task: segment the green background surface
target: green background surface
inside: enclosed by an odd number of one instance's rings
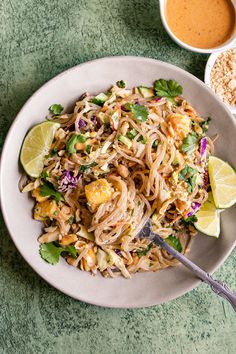
[[[184,354],[207,354],[236,353],[236,318],[233,310],[228,303],[215,295],[206,285],[202,285],[188,294],[167,304],[144,309],[127,310],[123,309],[105,309],[76,301],[53,289],[35,274],[16,250],[1,218],[0,258],[0,353],[27,353],[48,353],[139,354],[143,353]],[[64,70],[82,62],[96,58],[115,55],[132,55],[152,57],[172,63],[183,68],[202,79],[207,57],[186,51],[174,44],[167,35],[161,23],[158,8],[158,1],[130,0],[57,0],[0,0],[0,51],[1,55],[0,76],[0,142],[2,146],[7,132],[17,113],[24,103],[42,84]],[[222,267],[215,274],[219,279],[224,280],[236,291],[236,279],[235,275],[236,255],[235,250]]]

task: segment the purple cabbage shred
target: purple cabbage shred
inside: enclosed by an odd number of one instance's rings
[[[94,122],[92,123],[96,125],[98,123],[97,118],[94,114],[91,118],[91,121]]]
[[[208,185],[208,170],[206,169],[204,173],[203,180],[203,188],[205,188],[206,189]]]
[[[87,126],[87,123],[82,119],[80,119],[78,123],[78,127],[81,128],[83,128]]]
[[[70,190],[76,189],[78,182],[81,176],[81,174],[79,174],[76,176],[74,176],[72,171],[66,170],[58,182],[59,185],[58,190],[59,192],[63,192],[64,193],[70,189],[72,189]]]
[[[201,139],[200,148],[200,152],[201,158],[205,153],[207,145],[207,138],[205,137]]]
[[[196,202],[195,201],[192,205],[192,209],[191,212],[188,213],[187,216],[190,217],[193,215],[200,209],[201,205],[200,203]]]

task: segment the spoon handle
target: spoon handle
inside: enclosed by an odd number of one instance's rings
[[[214,279],[206,272],[186,257],[182,254],[177,251],[164,241],[160,236],[155,234],[152,239],[154,243],[166,250],[166,251],[180,262],[183,264],[205,283],[211,286],[212,290],[218,295],[221,296],[230,302],[234,310],[236,311],[236,293],[230,290],[227,285],[223,283],[220,281]]]

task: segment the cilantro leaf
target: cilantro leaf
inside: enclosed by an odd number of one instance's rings
[[[65,249],[62,250],[65,251],[69,253],[69,255],[70,253],[72,257],[75,258],[77,257],[77,251],[74,245],[67,245]]]
[[[80,171],[83,172],[92,167],[96,166],[97,164],[98,163],[94,162],[88,165],[86,165],[80,166]]]
[[[184,180],[186,177],[187,176],[189,177],[194,175],[197,172],[196,169],[193,168],[187,165],[188,166],[186,166],[179,172],[179,176],[180,180]]]
[[[119,80],[121,81],[117,81],[116,84],[119,88],[125,88],[126,86],[126,84],[124,80]]]
[[[54,148],[50,151],[50,157],[52,157],[57,154],[58,150],[58,148],[56,147]]]
[[[74,217],[72,215],[68,220],[68,222],[70,225],[73,224],[74,220]]]
[[[55,115],[60,115],[64,108],[65,107],[63,107],[59,104],[54,104],[50,106],[49,109],[50,112]]]
[[[187,154],[188,155],[192,154],[195,150],[197,145],[197,135],[194,131],[193,133],[189,133],[187,137],[185,138],[184,139],[181,148],[181,150]]]
[[[147,107],[143,106],[144,105],[139,105],[130,103],[126,103],[128,104],[125,104],[125,109],[130,110],[134,116],[134,118],[137,122],[141,123],[146,121],[148,116],[148,111]]]
[[[48,171],[43,171],[41,174],[41,176],[43,179],[48,180],[50,176]]]
[[[181,86],[174,80],[169,80],[159,79],[154,82],[154,88],[157,96],[160,97],[175,98],[173,97],[179,96],[182,94],[183,90],[182,86]]]
[[[139,257],[146,256],[147,254],[153,246],[153,243],[151,243],[144,249],[140,250],[136,251],[136,252]]]
[[[75,145],[77,142],[82,143],[84,143],[88,138],[82,135],[73,134],[68,141],[66,147],[67,152],[71,154],[76,153]]]
[[[58,263],[60,255],[64,252],[71,254],[71,256],[75,258],[77,257],[77,253],[76,248],[72,245],[65,246],[67,247],[65,248],[56,246],[52,241],[51,243],[47,243],[43,244],[40,245],[40,251],[39,251],[42,258],[50,264],[54,265]]]
[[[211,119],[209,116],[208,119],[205,121],[201,123],[201,126],[203,133],[206,133],[208,129],[210,121],[211,121]]]
[[[193,192],[196,185],[196,182],[197,174],[194,175],[189,177],[188,180],[188,187],[187,189],[188,193],[192,193]]]
[[[192,215],[192,216],[185,219],[183,219],[183,222],[185,226],[189,226],[187,225],[197,222],[198,220],[196,216],[197,215]]]
[[[91,150],[91,145],[87,144],[86,147],[86,149],[85,149],[88,154],[90,154]]]
[[[40,245],[40,254],[43,259],[49,263],[53,265],[58,263],[59,262],[59,258],[61,254],[64,250],[62,247],[57,247],[52,243],[45,243]]]
[[[181,244],[178,238],[172,235],[169,235],[171,236],[167,236],[169,237],[165,239],[165,243],[166,242],[175,249],[179,252],[182,252],[182,248],[183,249]]]
[[[52,198],[56,200],[56,202],[60,202],[63,198],[61,194],[62,193],[57,192],[54,188],[52,184],[48,182],[45,182],[40,188],[40,195],[43,196],[51,196]]]

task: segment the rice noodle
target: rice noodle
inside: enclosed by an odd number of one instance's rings
[[[98,269],[105,276],[114,277],[122,274],[129,279],[131,273],[147,271],[156,271],[179,263],[160,248],[151,244],[148,238],[139,239],[138,234],[149,219],[151,219],[154,231],[165,239],[171,235],[177,239],[183,253],[188,251],[193,236],[196,232],[191,224],[187,225],[183,222],[195,203],[203,204],[208,198],[205,182],[207,166],[207,156],[214,151],[213,141],[207,137],[206,153],[201,157],[199,148],[202,137],[201,123],[205,120],[196,114],[196,110],[182,98],[177,96],[178,106],[166,98],[144,98],[139,92],[138,88],[131,90],[123,89],[115,85],[108,92],[103,107],[96,97],[84,94],[76,104],[72,113],[52,117],[53,121],[60,123],[60,128],[56,133],[52,147],[57,153],[49,154],[44,162],[43,175],[36,179],[23,176],[19,183],[20,190],[24,192],[30,191],[37,202],[37,211],[46,208],[46,215],[39,215],[39,220],[45,220],[45,233],[38,238],[40,243],[60,242],[67,237],[76,240],[72,243],[79,255],[75,258],[68,256],[67,263],[86,271],[91,271],[94,275]],[[49,182],[56,191],[60,190],[60,184],[66,173],[68,177],[59,202],[52,201],[52,197],[43,198],[38,194],[42,184]],[[183,141],[191,133],[197,135],[196,149],[189,155],[182,150]],[[105,198],[108,187],[93,191],[89,197],[86,187],[105,180],[110,189],[109,197]],[[137,119],[127,103],[138,110],[141,105],[143,110],[147,109],[147,117],[141,120]],[[183,172],[186,166],[196,174],[195,183],[189,174]],[[91,197],[99,197],[103,201],[93,205],[90,201]],[[69,153],[68,145],[74,139],[78,142]]]

